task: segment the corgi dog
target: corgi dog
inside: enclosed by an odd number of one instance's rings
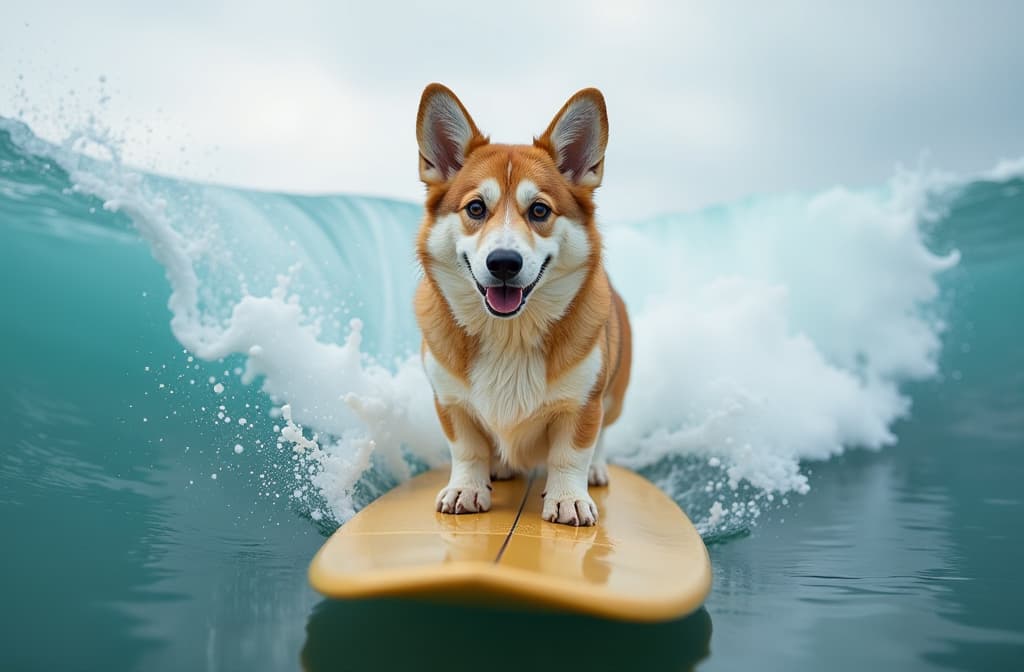
[[[607,485],[608,473],[602,445],[602,429],[620,416],[631,368],[631,332],[625,305],[611,285],[602,262],[602,241],[595,222],[593,192],[602,182],[608,127],[604,96],[595,88],[581,90],[568,100],[544,132],[529,145],[492,144],[479,130],[460,100],[445,86],[431,83],[423,92],[417,116],[420,179],[426,184],[425,214],[415,247],[424,274],[415,294],[415,314],[422,333],[422,361],[434,392],[436,411],[450,446],[452,463],[449,484],[436,496],[436,511],[448,514],[486,512],[491,506],[491,479],[511,478],[543,463],[547,471],[542,517],[548,521],[576,526],[594,526],[599,514],[587,487]]]

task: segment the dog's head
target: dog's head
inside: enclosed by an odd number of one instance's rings
[[[482,135],[459,99],[442,84],[430,84],[423,92],[417,119],[420,178],[427,186],[426,215],[418,243],[418,256],[423,267],[448,302],[456,319],[466,328],[482,327],[486,322],[531,316],[533,322],[548,323],[564,314],[590,272],[600,265],[601,243],[593,218],[593,190],[601,184],[608,129],[604,99],[597,89],[585,89],[572,96],[532,145],[497,145]]]

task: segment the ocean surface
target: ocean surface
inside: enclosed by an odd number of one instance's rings
[[[47,143],[18,121],[0,118],[0,426],[1,670],[576,669],[1015,669],[1024,664],[1024,540],[1024,169],[1024,162],[1002,162],[975,176],[901,170],[883,185],[764,196],[695,212],[602,224],[611,276],[627,301],[636,334],[636,367],[623,418],[609,433],[611,458],[653,479],[687,511],[708,543],[716,579],[705,609],[674,624],[633,625],[562,615],[396,601],[326,602],[307,587],[305,569],[326,535],[388,487],[448,458],[416,355],[418,338],[409,303],[418,275],[411,248],[421,209],[413,203],[346,195],[314,197],[249,191],[168,179],[126,168],[108,134],[87,128],[58,144]]]

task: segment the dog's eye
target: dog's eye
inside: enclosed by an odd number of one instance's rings
[[[477,220],[483,219],[486,213],[486,207],[483,201],[479,199],[474,199],[465,207],[466,211],[470,218]]]
[[[551,212],[551,208],[547,205],[541,202],[536,202],[529,208],[529,218],[536,223],[542,223],[546,221]]]

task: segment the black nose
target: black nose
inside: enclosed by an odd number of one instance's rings
[[[491,274],[500,280],[507,281],[516,276],[522,267],[523,263],[522,257],[518,252],[511,250],[498,249],[493,251],[487,256],[486,265]]]

